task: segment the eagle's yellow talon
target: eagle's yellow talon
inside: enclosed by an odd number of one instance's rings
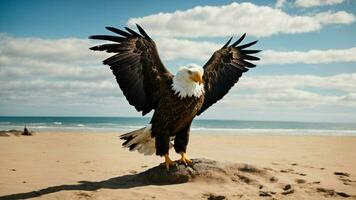
[[[189,159],[186,155],[186,153],[182,152],[180,153],[181,157],[181,158],[177,161],[186,165],[192,164],[192,160]]]
[[[168,154],[166,154],[164,155],[165,161],[162,163],[160,164],[165,166],[168,171],[170,166],[174,166],[176,163],[170,159]]]

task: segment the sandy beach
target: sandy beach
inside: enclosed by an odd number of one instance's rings
[[[212,133],[200,134],[192,133],[188,150],[188,155],[192,158],[205,158],[222,162],[239,163],[247,164],[263,170],[263,174],[270,174],[275,180],[269,179],[259,174],[251,175],[249,180],[227,181],[219,181],[211,180],[207,177],[180,184],[172,184],[152,185],[144,184],[130,185],[124,184],[128,177],[133,177],[137,174],[158,165],[163,159],[156,156],[145,156],[122,148],[118,137],[121,133],[46,132],[41,132],[31,136],[16,136],[0,137],[0,199],[24,199],[28,198],[43,199],[175,199],[305,199],[356,199],[356,137],[346,136],[265,136],[222,134]],[[180,157],[171,150],[171,157],[175,159]]]

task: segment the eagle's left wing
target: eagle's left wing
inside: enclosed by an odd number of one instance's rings
[[[216,51],[206,64],[204,66],[204,73],[203,78],[204,82],[205,96],[204,102],[201,108],[196,115],[199,115],[212,105],[222,98],[231,88],[237,82],[244,72],[248,71],[248,67],[249,68],[255,67],[255,65],[245,60],[259,60],[259,58],[249,55],[260,52],[260,50],[244,50],[248,47],[253,45],[258,42],[256,41],[244,45],[236,46],[244,39],[245,35],[244,34],[234,43],[232,45],[228,46],[232,38],[220,49]]]
[[[142,111],[142,115],[149,113],[152,109],[156,109],[157,106],[161,97],[162,88],[165,89],[170,87],[169,82],[173,76],[163,64],[159,57],[155,43],[139,25],[136,26],[141,34],[140,34],[127,27],[125,31],[111,27],[105,27],[109,30],[117,34],[116,36],[106,35],[98,35],[90,36],[90,39],[95,39],[109,41],[113,42],[92,47],[89,49],[97,51],[105,51],[109,53],[117,53],[103,61],[103,63],[110,66],[122,91],[129,103],[135,107],[137,111]]]

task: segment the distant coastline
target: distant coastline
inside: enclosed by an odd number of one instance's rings
[[[239,134],[260,134],[299,135],[352,135],[356,136],[356,123],[340,123],[318,122],[297,122],[275,121],[255,121],[233,120],[221,120],[195,119],[192,126],[192,131],[196,132],[221,133],[219,132]],[[144,126],[149,123],[149,118],[136,117],[26,117],[0,116],[0,130],[22,129],[25,124],[32,130],[37,131],[64,131],[113,132],[127,132]]]

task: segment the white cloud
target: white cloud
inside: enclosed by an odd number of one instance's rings
[[[275,4],[275,7],[278,8],[282,8],[286,2],[286,0],[277,0]]]
[[[326,12],[317,13],[314,17],[319,23],[324,24],[349,24],[355,21],[355,16],[344,11],[341,11],[335,12],[328,11]]]
[[[82,115],[88,114],[95,115],[125,115],[136,116],[140,115],[129,105],[125,99],[108,67],[101,64],[101,60],[109,55],[93,55],[88,49],[91,43],[85,40],[77,39],[46,40],[40,39],[30,39],[7,37],[5,42],[0,38],[1,47],[0,66],[0,114],[28,114],[35,113],[56,115],[60,113]],[[229,110],[243,111],[249,110],[263,112],[273,112],[273,109],[286,110],[296,107],[315,109],[320,111],[321,105],[340,109],[345,108],[351,110],[356,108],[356,74],[340,74],[325,77],[308,75],[260,76],[249,76],[245,74],[237,85],[222,101],[212,107],[205,117],[217,116],[228,106]],[[192,58],[207,59],[220,45],[213,43],[174,39],[160,38],[157,43],[166,60],[175,60],[182,58]],[[35,47],[39,47],[44,44],[48,51],[35,50]],[[67,44],[60,50],[56,49],[62,42]],[[340,60],[336,54],[327,54]],[[274,60],[269,57],[269,62],[273,64]],[[300,62],[305,59],[300,59],[292,62]],[[353,50],[349,52],[349,56],[353,55]],[[27,48],[17,48],[22,45]],[[34,51],[29,50],[33,45]],[[317,60],[323,60],[317,56]],[[61,56],[60,60],[57,55]]]
[[[207,60],[214,52],[222,47],[223,46],[215,43],[202,41],[200,42],[181,39],[169,38],[159,38],[156,42],[159,52],[160,56],[165,60],[173,60],[181,58],[189,59],[202,60]]]
[[[94,44],[88,40],[73,38],[49,40],[51,39],[29,38],[16,38],[2,34],[0,38],[0,103],[6,104],[13,103],[23,104],[32,102],[46,104],[55,102],[59,104],[64,103],[71,104],[101,102],[104,95],[106,100],[113,101],[112,97],[123,97],[109,68],[101,64],[101,60],[109,55],[99,52],[95,53],[88,49]]]
[[[356,108],[356,74],[337,74],[337,75],[322,77],[323,76],[307,75],[286,75],[272,76],[268,75],[260,76],[252,76],[244,75],[241,79],[228,95],[228,98],[224,98],[222,106],[231,106],[238,107],[251,106],[257,109],[263,109],[267,106],[278,107],[278,109],[296,107],[314,107],[326,106],[345,107]]]
[[[255,62],[258,64],[293,64],[297,63],[308,64],[320,64],[340,62],[356,62],[356,46],[351,48],[343,49],[332,49],[320,50],[316,49],[305,51],[288,51],[264,50],[260,53],[255,55],[261,58],[261,61]],[[159,53],[163,60],[168,61],[176,60],[181,59],[190,59],[198,61],[204,63],[212,56],[214,52],[222,47],[223,43],[219,44],[211,42],[203,41],[195,41],[183,39],[169,38],[164,37],[156,39],[156,45],[157,43]],[[252,50],[257,48],[251,47]]]
[[[298,89],[313,88],[329,90],[334,90],[341,91],[347,93],[356,93],[356,73],[350,74],[339,74],[331,76],[327,76],[303,75],[285,75],[271,76],[273,75],[265,76],[256,76],[250,77],[248,76],[243,78],[243,82],[240,83],[241,86],[248,89],[273,91],[275,90]]]
[[[26,58],[39,59],[54,62],[58,61],[60,62],[79,61],[82,63],[87,63],[99,59],[103,58],[103,54],[93,52],[88,49],[93,43],[88,40],[74,38],[56,39],[55,40],[36,38],[15,38],[0,33],[0,54],[1,52],[0,64],[5,61],[3,55],[11,55],[15,57],[22,58]]]
[[[316,64],[321,63],[344,62],[356,62],[356,47],[346,49],[340,49],[318,50],[310,50],[305,52],[299,51],[284,51],[266,50],[261,53],[261,64],[291,64],[295,63]]]
[[[345,1],[343,0],[296,0],[295,3],[296,6],[299,7],[308,8],[312,7],[321,6],[330,5],[339,4]]]
[[[203,116],[224,116],[226,119],[240,117],[240,119],[279,120],[294,120],[307,121],[311,120],[316,121],[325,121],[354,122],[356,107],[356,74],[339,74],[331,76],[321,77],[323,76],[306,75],[250,76],[247,73],[224,98],[206,111]]]
[[[317,49],[305,51],[284,51],[268,50],[264,50],[260,53],[256,55],[261,58],[261,61],[255,62],[258,64],[293,64],[297,63],[308,64],[320,64],[340,62],[356,62],[356,47],[345,49],[335,49],[317,50]],[[160,55],[165,60],[191,59],[203,62],[203,63],[207,62],[214,52],[222,47],[223,44],[219,44],[210,42],[200,42],[181,39],[167,38],[161,38],[156,41]]]
[[[160,13],[142,17],[135,18],[131,18],[127,21],[129,26],[134,26],[136,23],[141,25],[151,34],[155,36],[174,37],[198,37],[202,36],[206,37],[229,36],[246,32],[247,34],[258,37],[265,37],[282,33],[289,34],[310,32],[317,31],[330,24],[349,24],[355,22],[355,15],[343,11],[333,12],[323,12],[312,15],[290,15],[279,9],[266,6],[261,6],[250,3],[234,3],[228,5],[218,6],[199,6],[183,11],[179,10],[171,13]]]

